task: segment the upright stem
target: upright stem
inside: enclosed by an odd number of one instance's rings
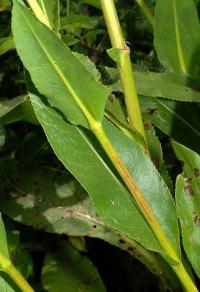
[[[101,144],[110,159],[120,175],[130,192],[133,196],[140,210],[143,214],[147,221],[151,227],[160,244],[165,252],[170,258],[171,260],[169,263],[179,278],[185,288],[189,292],[196,292],[198,291],[188,274],[179,258],[170,243],[164,231],[160,225],[150,207],[146,201],[143,195],[137,186],[131,175],[124,164],[121,158],[115,150],[105,132],[101,124],[89,121],[91,129]],[[171,261],[174,262],[174,264],[171,263]]]
[[[155,25],[155,21],[151,10],[148,6],[144,1],[145,0],[136,0],[136,1],[140,7],[146,17],[147,18],[149,22],[152,26],[153,28]]]
[[[1,252],[0,253],[0,267],[2,271],[8,274],[17,285],[23,292],[34,292],[34,291],[30,285],[28,283],[18,271],[14,266],[10,260]]]
[[[126,104],[130,125],[138,131],[143,137],[146,142],[144,128],[138,97],[136,90],[135,82],[133,74],[131,61],[130,56],[130,50],[127,46],[125,42],[116,10],[115,5],[113,0],[100,0],[104,16],[109,34],[113,48],[117,48],[121,50],[123,54],[122,53],[122,58],[119,66],[118,66]]]

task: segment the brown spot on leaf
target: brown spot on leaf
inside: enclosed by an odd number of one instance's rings
[[[144,111],[144,113],[147,113],[151,115],[155,115],[158,114],[158,109],[156,108],[146,108]]]
[[[156,157],[152,159],[152,161],[156,167],[157,168],[159,168],[160,164],[160,159],[157,157]]]
[[[152,123],[150,121],[146,121],[145,120],[144,125],[145,130],[150,130],[152,127]]]
[[[109,101],[113,103],[115,98],[111,93],[108,97]]]
[[[196,216],[195,215],[194,221],[196,226],[199,227],[200,227],[200,217]]]
[[[194,196],[194,192],[191,185],[186,185],[184,188],[185,193],[189,195],[190,196]]]
[[[194,173],[195,177],[200,177],[200,169],[196,168],[194,168]]]
[[[193,178],[188,177],[183,171],[182,175],[184,179],[185,183],[189,183],[192,179]]]

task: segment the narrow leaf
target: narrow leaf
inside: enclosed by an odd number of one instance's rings
[[[72,123],[81,125],[88,127],[87,119],[92,119],[98,122],[102,121],[106,100],[110,90],[94,80],[94,78],[80,61],[62,42],[54,33],[36,19],[27,8],[21,5],[15,0],[13,12],[13,32],[16,46],[18,53],[29,72],[34,83],[41,93],[47,97],[50,103],[62,112]]]
[[[31,100],[37,116],[42,126],[53,149],[66,168],[74,175],[89,194],[93,202],[98,213],[103,219],[106,224],[137,241],[149,249],[158,251],[162,251],[160,246],[150,228],[130,197],[128,192],[107,164],[107,159],[104,161],[97,150],[99,147],[94,140],[80,129],[67,123],[52,109],[44,105],[40,99],[35,95],[31,94]],[[78,160],[78,164],[74,162]],[[98,148],[96,149],[95,144]]]
[[[159,98],[155,98],[140,96],[140,102],[143,114],[144,120],[150,120],[154,125],[168,136],[173,138],[177,141],[199,152],[200,126],[199,104],[189,104],[167,100]]]
[[[191,79],[186,81],[184,78],[178,77],[173,74],[169,73],[165,73],[143,72],[135,71],[134,74],[136,82],[136,86],[138,94],[141,95],[156,97],[162,97],[168,99],[179,101],[192,102],[200,102],[200,94],[198,86],[198,83]],[[108,73],[109,73],[111,78],[114,78],[114,84],[112,84],[113,91],[123,91],[117,74],[117,70],[113,68],[107,68]]]
[[[154,42],[158,57],[163,66],[175,74],[178,75],[192,76],[197,77],[199,74],[199,66],[198,57],[200,49],[200,26],[196,7],[193,0],[156,0],[155,19],[155,37]]]
[[[180,144],[173,142],[173,147],[177,156],[180,161],[184,163],[183,168],[183,173],[178,176],[176,184],[176,200],[178,213],[182,229],[183,243],[185,251],[194,269],[200,278],[200,264],[199,260],[200,256],[200,156],[196,153]]]

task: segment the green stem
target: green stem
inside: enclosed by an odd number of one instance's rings
[[[148,20],[149,22],[152,26],[153,28],[155,25],[155,21],[151,10],[148,5],[143,1],[145,0],[136,0],[136,1],[140,7],[144,14]]]
[[[34,290],[32,288],[24,278],[18,271],[14,266],[10,260],[1,252],[0,253],[0,264],[1,270],[9,275],[18,286],[23,292],[34,292]]]
[[[138,131],[143,137],[146,142],[144,127],[137,93],[135,83],[130,56],[130,51],[125,42],[116,10],[115,5],[113,0],[100,0],[103,12],[111,42],[113,48],[117,48],[121,50],[121,59],[120,66],[118,66],[126,104],[130,125]]]
[[[105,132],[101,124],[97,123],[94,121],[89,121],[90,127],[93,132],[99,141],[118,172],[123,180],[125,184],[134,198],[137,204],[147,221],[151,227],[160,244],[165,252],[170,258],[169,263],[179,278],[185,288],[189,292],[196,292],[198,291],[193,282],[190,278],[188,274],[176,253],[170,243],[165,233],[157,220],[150,207],[144,198],[143,194],[141,193],[131,175],[124,164],[122,160],[118,154],[115,150]]]

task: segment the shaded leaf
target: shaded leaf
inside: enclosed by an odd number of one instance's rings
[[[176,200],[178,213],[182,229],[183,243],[185,251],[194,269],[200,278],[200,264],[199,260],[200,256],[200,156],[196,153],[180,144],[173,142],[173,147],[178,158],[178,159],[184,163],[183,168],[183,174],[178,176],[176,184]]]
[[[0,40],[0,56],[4,54],[5,53],[6,53],[10,50],[14,49],[15,47],[14,43],[13,38],[12,36],[8,37],[2,38]]]
[[[165,166],[164,160],[163,157],[163,153],[161,144],[157,136],[154,128],[150,121],[148,121],[148,120],[144,122],[145,132],[149,150],[151,158],[154,164],[160,173],[165,182],[168,186],[171,191],[173,188],[172,182],[168,172]]]
[[[140,101],[141,107],[143,114],[144,119],[149,120],[159,129],[167,135],[175,139],[179,142],[189,147],[190,147],[198,152],[200,148],[199,149],[200,129],[200,125],[199,104],[188,104],[179,102],[169,101],[160,98],[156,98],[140,96]]]
[[[103,283],[99,275],[97,270],[92,263],[86,256],[80,255],[80,253],[65,242],[62,242],[60,245],[58,250],[53,254],[47,254],[42,271],[42,283],[46,291],[51,292],[61,292],[65,291],[74,292],[78,291],[83,292],[87,291],[96,292],[102,292],[106,291]]]
[[[141,95],[156,97],[162,97],[168,99],[180,101],[193,102],[200,102],[200,93],[198,83],[191,79],[186,81],[184,78],[178,77],[170,73],[165,73],[143,72],[135,71],[134,74],[136,82],[136,86],[138,94]],[[122,91],[121,84],[118,77],[117,70],[113,68],[106,68],[111,78],[113,79],[114,83],[112,87],[114,91]]]
[[[7,114],[22,103],[23,103],[27,100],[27,96],[18,96],[18,97],[8,100],[0,101],[0,118],[4,117]]]
[[[80,14],[82,15],[78,15],[76,14],[74,15],[68,15],[64,17],[61,18],[61,29],[71,30],[76,29],[91,29],[95,28],[95,27],[98,23],[99,22],[99,18],[95,16],[96,17],[87,16]]]
[[[154,44],[160,61],[168,70],[173,71],[174,74],[179,75],[193,76],[195,77],[199,75],[199,66],[198,57],[200,50],[200,26],[197,11],[193,0],[156,0],[155,19],[155,35]]]

